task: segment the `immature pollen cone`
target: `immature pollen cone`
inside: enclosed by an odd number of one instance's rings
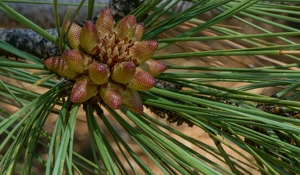
[[[70,25],[70,29],[66,36],[68,43],[72,50],[65,50],[62,56],[48,58],[44,63],[47,68],[61,76],[74,82],[70,100],[74,103],[82,103],[95,96],[103,100],[100,100],[113,109],[118,109],[123,106],[138,114],[143,113],[143,105],[138,91],[144,91],[153,87],[155,83],[154,77],[162,73],[166,70],[166,66],[156,60],[151,59],[159,44],[155,41],[142,41],[144,30],[144,23],[136,23],[136,18],[132,15],[122,18],[115,27],[111,11],[107,7],[99,16],[95,24],[91,21],[87,21],[82,28],[75,24],[66,23],[64,27],[65,33]]]

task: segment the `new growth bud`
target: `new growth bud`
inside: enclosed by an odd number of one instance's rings
[[[71,101],[74,103],[81,103],[87,100],[96,95],[98,86],[90,82],[90,80],[86,78],[85,78],[81,80],[80,80],[75,83],[71,92]]]
[[[157,41],[141,41],[144,33],[144,23],[136,23],[136,18],[132,15],[127,16],[120,20],[115,27],[112,12],[107,8],[102,11],[95,24],[91,21],[87,21],[82,28],[76,24],[71,24],[68,21],[64,27],[65,33],[70,26],[70,29],[66,36],[68,43],[72,50],[65,50],[61,56],[57,57],[51,57],[44,61],[45,66],[52,71],[74,83],[70,96],[73,103],[82,103],[87,101],[91,98],[95,96],[102,102],[114,109],[118,109],[123,106],[138,114],[142,114],[143,110],[143,104],[138,91],[144,91],[153,87],[155,83],[154,77],[162,73],[166,70],[166,66],[156,60],[151,59],[158,47]]]
[[[91,21],[87,21],[84,25],[80,34],[80,46],[89,54],[94,56],[98,54],[99,52],[98,44],[100,43],[99,35],[98,31],[95,26],[93,22]]]

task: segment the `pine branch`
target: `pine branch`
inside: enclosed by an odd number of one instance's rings
[[[40,35],[30,29],[3,29],[5,30],[0,30],[0,39],[10,44],[16,48],[20,50],[31,54],[41,58],[48,58],[54,56],[58,56],[60,53],[58,46],[47,40]],[[47,30],[47,32],[56,37],[58,37],[56,29],[51,29]],[[13,56],[13,54],[7,52],[0,49],[0,55],[9,56]]]

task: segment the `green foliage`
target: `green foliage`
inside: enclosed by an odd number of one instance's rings
[[[45,174],[71,174],[87,172],[91,174],[154,174],[149,164],[154,165],[164,174],[251,174],[256,171],[265,174],[300,174],[300,123],[298,111],[300,111],[299,92],[299,45],[295,37],[300,36],[300,30],[289,26],[290,22],[300,23],[300,19],[291,16],[300,16],[300,6],[275,4],[256,0],[189,1],[194,4],[181,12],[173,12],[169,9],[181,1],[172,1],[148,0],[132,12],[140,20],[145,14],[149,14],[145,20],[146,31],[143,40],[154,39],[158,41],[160,50],[152,59],[164,60],[169,70],[155,78],[181,86],[182,89],[155,86],[148,91],[140,93],[144,104],[156,110],[172,111],[170,118],[180,117],[190,122],[195,130],[199,128],[207,133],[215,144],[214,146],[190,136],[179,129],[153,117],[148,112],[138,115],[123,107],[116,111],[104,105],[95,108],[89,102],[82,105],[71,103],[69,97],[63,98],[73,85],[69,81],[53,79],[55,75],[45,68],[41,59],[23,52],[0,40],[0,48],[21,58],[17,60],[0,57],[0,92],[0,134],[1,138],[0,147],[0,174],[34,174],[33,162],[38,161],[45,169]],[[79,113],[83,105],[93,158],[88,159],[74,150],[75,131]],[[197,65],[202,58],[234,58],[242,62],[248,57],[266,62],[264,66],[256,67],[219,67]],[[0,10],[62,48],[62,36],[59,40],[6,5],[5,1],[0,1]],[[259,89],[280,87],[272,97],[252,92]],[[250,26],[256,33],[249,33],[245,30],[231,26],[226,21],[234,19],[245,28]],[[49,116],[58,116],[50,134],[44,127]],[[18,85],[10,80],[31,84],[30,88],[44,90],[35,92]],[[39,144],[48,151],[48,158],[41,157],[36,150]],[[183,49],[171,53],[163,52],[164,50],[178,45]],[[215,11],[215,15],[207,20],[201,19],[202,14]],[[210,42],[222,43],[225,47],[203,47]],[[186,62],[191,61],[193,65],[181,65],[176,62],[180,58],[184,58]],[[225,87],[220,83],[238,83],[244,83],[232,88]],[[88,4],[90,12],[88,18],[90,19],[94,8],[92,0]],[[136,146],[146,155],[147,161],[137,153]],[[116,125],[131,138],[125,140]],[[6,107],[13,107],[17,109],[13,113]],[[191,41],[195,49],[185,44]],[[236,154],[244,159],[238,160]],[[183,26],[189,26],[184,29],[178,30]],[[128,140],[135,143],[129,145]],[[263,105],[257,107],[258,103]],[[235,154],[228,153],[229,150]]]

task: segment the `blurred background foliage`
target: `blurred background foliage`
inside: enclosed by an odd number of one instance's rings
[[[220,0],[191,0],[187,1],[173,0],[121,1],[81,1],[41,1],[1,0],[0,59],[0,137],[0,174],[300,174],[300,127],[300,102],[299,37],[300,7],[298,1]],[[72,7],[69,17],[79,23],[92,19],[107,5],[116,10],[114,14],[116,20],[128,13],[135,15],[139,21],[145,21],[146,31],[143,40],[156,39],[159,43],[159,49],[152,59],[160,60],[169,68],[166,72],[158,76],[156,86],[147,91],[139,92],[147,109],[142,115],[138,115],[123,107],[119,110],[114,110],[104,105],[95,109],[89,102],[82,104],[71,104],[68,94],[72,86],[71,82],[58,78],[43,65],[43,57],[40,53],[57,49],[64,41],[57,33],[67,13],[67,9]],[[32,39],[34,45],[28,45],[27,38]],[[24,29],[12,30],[11,27],[27,28],[31,30]],[[11,41],[12,35],[22,39]],[[34,9],[43,9],[38,13],[34,13]],[[35,42],[39,36],[43,42]]]

